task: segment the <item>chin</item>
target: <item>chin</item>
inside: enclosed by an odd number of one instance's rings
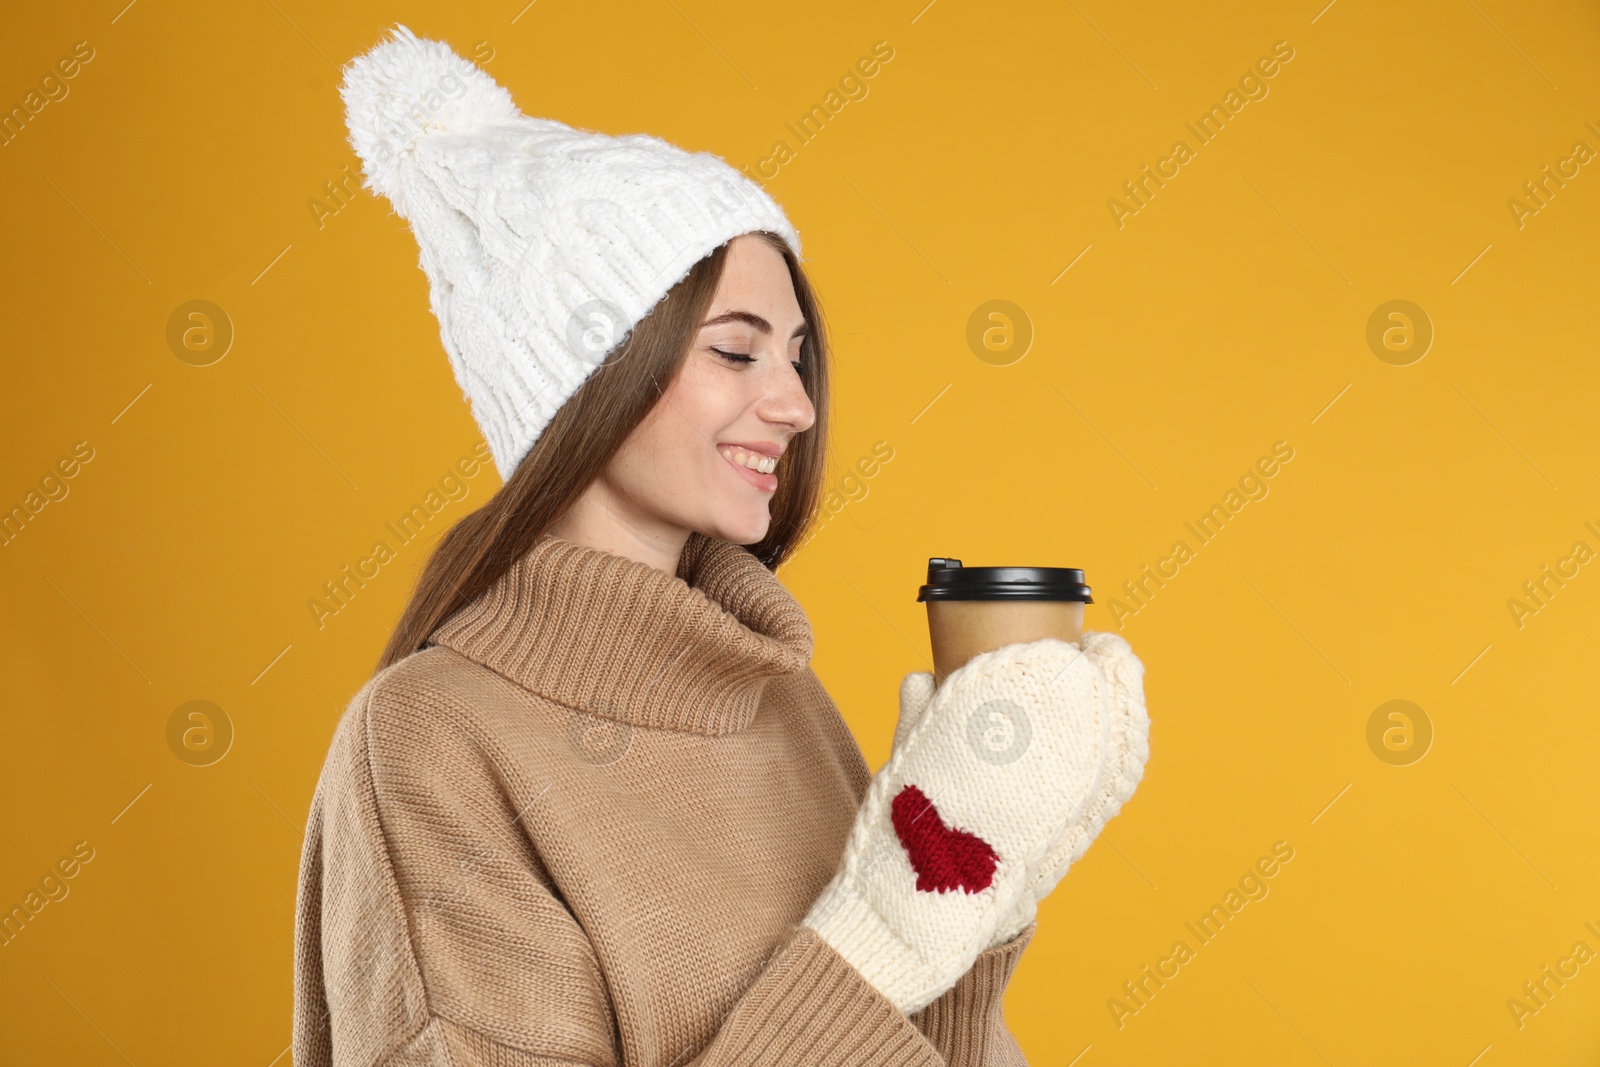
[[[764,507],[759,514],[743,515],[725,515],[715,522],[709,535],[741,545],[749,545],[758,543],[767,536],[771,523],[770,515]]]

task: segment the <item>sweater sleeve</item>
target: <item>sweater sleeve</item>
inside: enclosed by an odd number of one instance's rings
[[[940,1052],[949,1067],[1026,1067],[1027,1061],[1002,1016],[1002,997],[1020,956],[1037,929],[1035,921],[1008,942],[985,951],[955,986],[909,1018]]]
[[[409,708],[380,691],[381,675],[358,694],[337,730],[315,792],[302,853],[296,916],[293,1056],[296,1067],[629,1067],[596,951],[549,878],[512,809],[491,742],[449,707]],[[671,1067],[774,1067],[801,1062],[822,1067],[946,1067],[938,1046],[811,929],[798,925],[786,929],[766,963],[693,1059],[679,1057]],[[936,1021],[970,1011],[969,1000],[953,997],[925,1008]],[[931,1032],[953,1048],[962,1048],[960,1020]],[[980,999],[991,991],[991,980],[979,978],[970,989]],[[967,1058],[960,1065],[1022,1062]]]

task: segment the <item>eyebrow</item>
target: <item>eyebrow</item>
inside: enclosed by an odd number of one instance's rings
[[[770,323],[762,317],[752,312],[740,310],[734,310],[711,319],[702,324],[702,329],[731,322],[743,322],[763,333],[770,334],[774,332]],[[791,333],[791,339],[805,335],[808,331],[808,324],[803,322]]]

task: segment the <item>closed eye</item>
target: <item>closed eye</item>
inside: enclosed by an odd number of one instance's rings
[[[731,363],[747,364],[756,362],[756,357],[743,354],[727,352],[713,346],[710,350]],[[805,372],[805,365],[800,361],[790,361],[797,373],[803,376]]]

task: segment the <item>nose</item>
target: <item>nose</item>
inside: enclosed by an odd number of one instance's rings
[[[789,426],[795,434],[810,428],[815,423],[815,408],[806,391],[804,380],[786,358],[779,362],[779,367],[763,384],[763,395],[757,406],[757,414],[765,421]]]

